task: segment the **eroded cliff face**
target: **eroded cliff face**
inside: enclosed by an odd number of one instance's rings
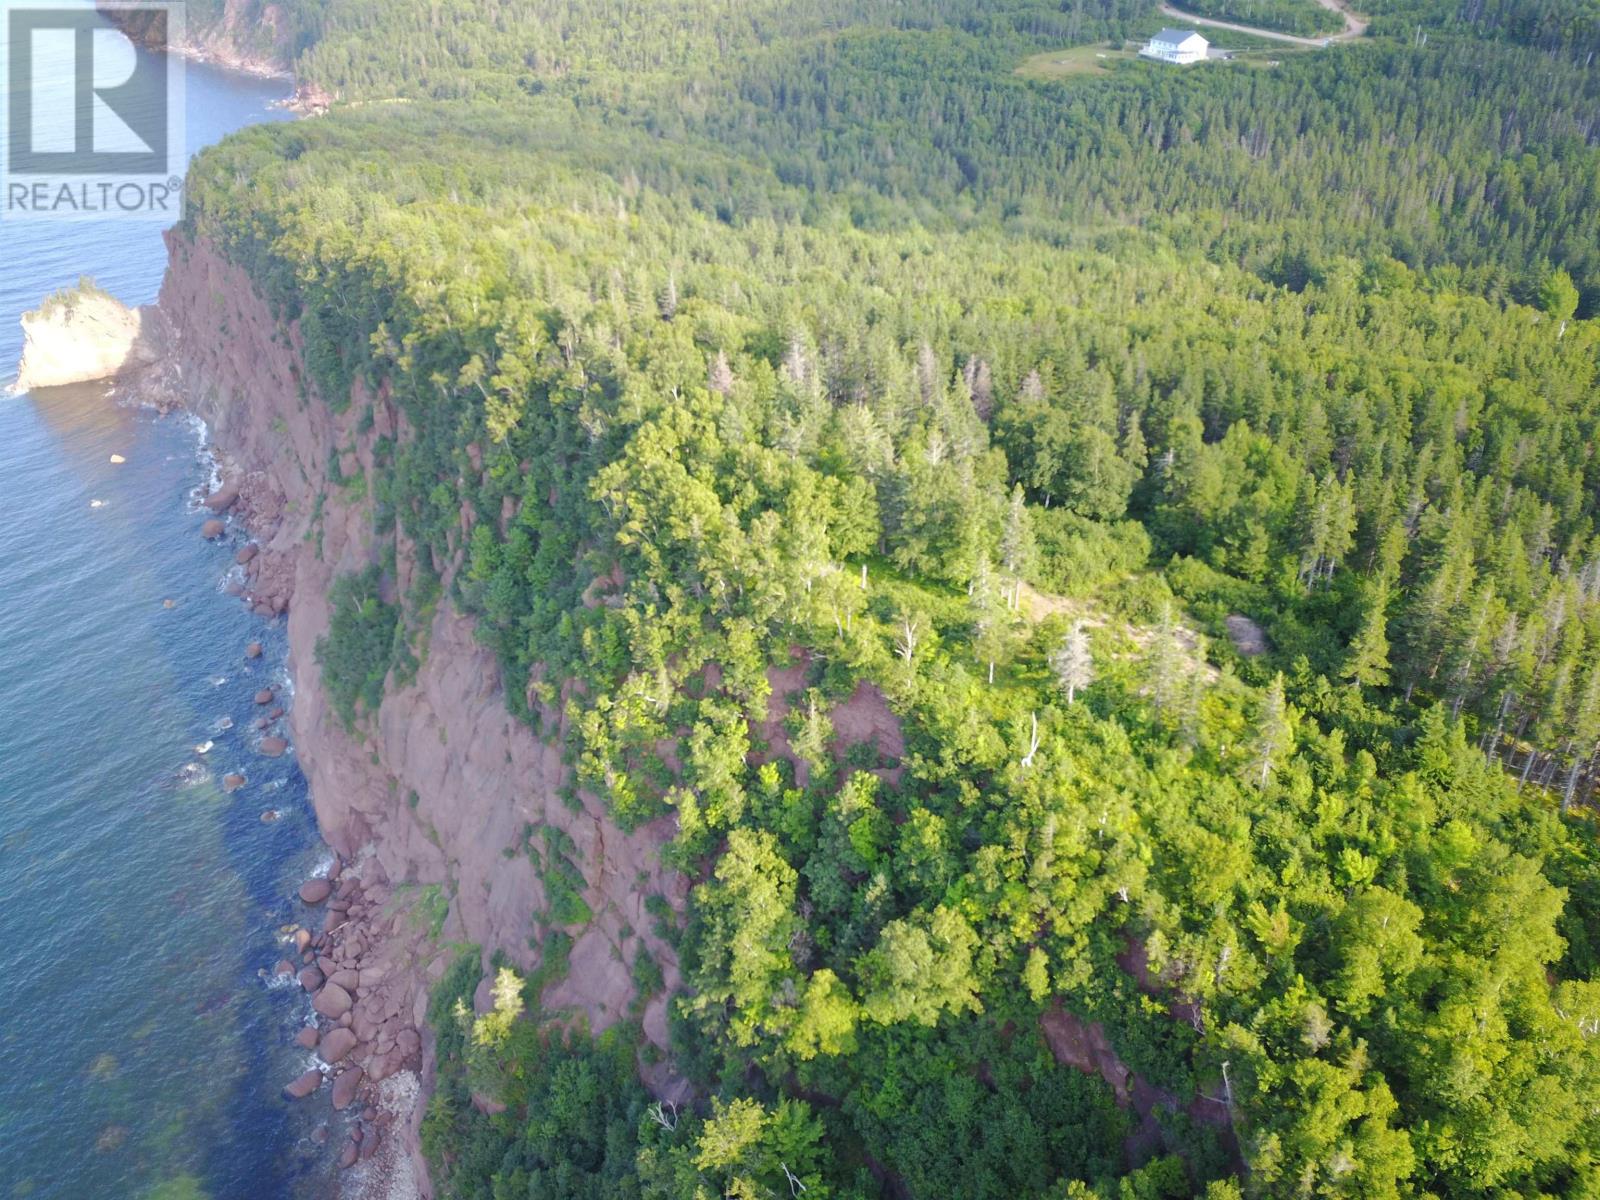
[[[181,36],[174,46],[163,15],[156,11],[100,5],[101,14],[137,42],[158,49],[171,51],[241,72],[263,76],[288,78],[292,76],[294,20],[285,5],[269,0],[226,0],[214,14],[189,11]]]
[[[561,797],[571,771],[562,761],[560,714],[545,712],[544,738],[508,714],[497,663],[473,635],[473,621],[442,599],[418,647],[421,665],[412,683],[390,686],[379,711],[347,733],[322,687],[314,649],[330,623],[329,589],[335,578],[381,561],[366,489],[330,482],[330,462],[344,479],[375,476],[372,448],[378,437],[407,438],[403,416],[388,398],[358,391],[340,414],[326,405],[301,367],[298,331],[276,319],[243,272],[209,247],[169,233],[170,264],[159,302],[171,330],[177,383],[188,404],[208,423],[229,480],[241,488],[238,512],[254,532],[261,550],[249,564],[248,598],[264,616],[286,614],[295,694],[289,719],[324,839],[369,880],[402,897],[436,885],[450,902],[440,941],[468,940],[504,953],[525,971],[536,965],[535,925],[545,905],[542,882],[525,848],[529,831],[552,825],[571,837],[594,919],[575,929],[569,975],[546,992],[545,1006],[579,1012],[596,1032],[625,1017],[634,999],[630,968],[641,942],[663,969],[670,994],[680,978],[673,949],[653,935],[645,898],[658,893],[681,909],[688,881],[660,866],[659,848],[672,835],[672,817],[625,835],[590,795],[575,812]],[[411,1019],[422,1025],[427,984],[444,970],[443,956],[415,955]],[[644,1010],[645,1035],[664,1050],[667,1043],[665,992]],[[401,595],[410,587],[410,547],[401,539],[398,578],[387,582]],[[683,1086],[659,1065],[646,1078],[665,1095]]]

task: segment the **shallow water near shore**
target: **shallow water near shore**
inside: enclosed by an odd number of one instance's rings
[[[294,759],[258,756],[254,692],[283,684],[284,636],[222,591],[240,535],[218,544],[201,541],[196,491],[209,480],[197,422],[117,405],[102,383],[0,399],[0,1196],[182,1200],[328,1195],[328,1155],[309,1138],[327,1105],[289,1106],[278,1092],[308,1061],[289,1041],[310,1008],[298,988],[264,978],[284,952],[278,928],[310,916],[294,898],[295,885],[326,859]],[[166,258],[158,227],[150,223],[0,223],[0,377],[11,379],[20,347],[19,314],[85,273],[130,304],[153,300]],[[281,114],[267,107],[287,86],[187,65],[190,146]],[[220,781],[235,770],[249,782],[230,795]],[[259,639],[263,657],[247,662],[244,647]]]

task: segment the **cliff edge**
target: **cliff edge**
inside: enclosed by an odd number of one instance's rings
[[[655,934],[645,899],[657,894],[681,912],[688,881],[660,864],[659,849],[675,832],[671,816],[624,834],[599,801],[576,787],[562,748],[566,720],[558,710],[544,710],[540,733],[509,714],[496,661],[449,599],[450,579],[420,636],[416,674],[408,682],[391,678],[378,711],[346,729],[321,682],[316,650],[333,617],[330,592],[336,579],[379,565],[389,595],[408,594],[415,580],[414,551],[402,532],[392,559],[376,533],[367,481],[381,470],[381,444],[411,437],[403,414],[384,392],[370,395],[358,381],[347,404],[328,405],[304,370],[298,326],[278,319],[243,271],[206,244],[169,231],[170,260],[159,303],[172,336],[169,370],[188,405],[208,422],[236,507],[259,545],[246,567],[246,598],[262,617],[286,620],[295,693],[290,719],[295,749],[308,780],[322,836],[368,889],[396,898],[383,912],[384,925],[362,931],[364,953],[385,958],[384,1004],[398,1020],[424,1028],[429,987],[444,973],[451,943],[477,943],[485,966],[497,951],[523,973],[540,965],[538,928],[553,920],[535,845],[546,828],[559,832],[582,882],[590,919],[563,929],[572,939],[568,970],[542,996],[545,1011],[568,1014],[596,1032],[637,1014],[649,1043],[667,1050],[667,1000],[680,981],[675,950]],[[380,1156],[351,1172],[345,1195],[398,1197],[432,1194],[416,1145],[431,1072],[431,1039],[427,1037],[417,1096],[393,1152],[409,1157],[403,1166]],[[629,966],[642,945],[662,967],[666,987],[638,1011]],[[681,1099],[685,1086],[662,1061],[641,1072],[659,1094]],[[432,916],[406,923],[391,913],[407,900]]]

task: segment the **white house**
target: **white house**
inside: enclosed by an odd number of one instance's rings
[[[1197,32],[1167,28],[1157,33],[1140,52],[1141,56],[1178,65],[1187,65],[1205,60],[1208,53],[1208,41]]]

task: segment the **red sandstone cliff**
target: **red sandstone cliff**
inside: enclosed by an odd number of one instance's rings
[[[374,474],[372,447],[378,436],[407,437],[402,414],[388,398],[358,392],[339,415],[320,399],[300,366],[298,331],[277,321],[243,272],[209,247],[173,234],[160,303],[174,342],[173,370],[184,399],[207,423],[262,550],[250,564],[252,597],[263,615],[286,611],[295,697],[289,719],[324,838],[369,882],[404,896],[408,885],[438,885],[451,901],[441,940],[471,940],[528,970],[538,959],[529,942],[544,901],[540,879],[522,847],[528,826],[554,825],[571,836],[594,918],[574,935],[569,976],[546,992],[545,1005],[581,1013],[596,1032],[624,1017],[633,995],[629,967],[641,939],[666,974],[668,994],[679,982],[673,949],[652,935],[644,898],[657,892],[681,907],[687,882],[661,867],[657,851],[672,833],[670,817],[626,836],[590,796],[575,813],[560,798],[570,770],[562,764],[559,715],[546,713],[547,741],[508,714],[495,659],[473,636],[473,623],[443,599],[426,634],[416,679],[405,687],[390,686],[379,712],[350,735],[330,708],[315,661],[315,645],[329,627],[329,587],[335,578],[381,560],[366,492],[329,482],[329,463],[339,455],[342,477]],[[421,1027],[428,983],[443,971],[444,959],[424,949],[392,953],[410,972],[410,1019]],[[644,1012],[645,1035],[663,1049],[667,1043],[665,993]],[[409,589],[408,549],[402,537],[396,593]],[[657,1067],[654,1085],[670,1089],[674,1082]],[[413,1119],[408,1149],[414,1158],[418,1112]]]
[[[114,7],[101,7],[103,17],[138,42],[249,74],[288,78],[293,76],[294,19],[283,5],[266,0],[225,0],[218,15],[208,18],[190,10],[177,45],[169,45],[167,29],[155,27],[165,18],[153,12]]]

